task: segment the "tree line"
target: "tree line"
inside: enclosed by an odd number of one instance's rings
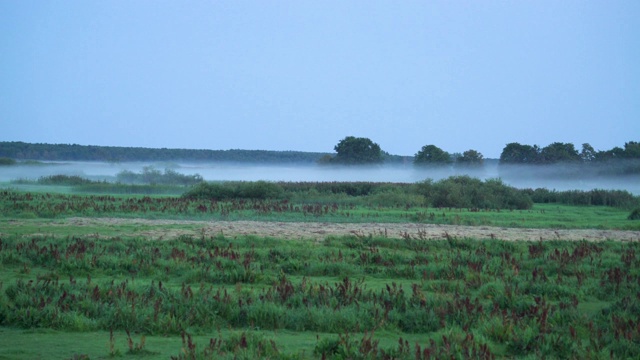
[[[483,156],[480,152],[470,149],[461,154],[457,153],[451,154],[434,145],[426,145],[412,158],[392,155],[382,150],[379,145],[368,138],[348,136],[338,142],[334,149],[337,153],[334,155],[327,154],[318,161],[322,164],[357,165],[375,164],[412,161],[415,166],[430,165],[438,166],[447,165],[454,163],[469,166],[479,166],[483,164]]]
[[[115,162],[134,161],[196,161],[262,163],[296,163],[350,165],[358,165],[392,163],[412,163],[418,167],[448,166],[481,167],[484,162],[483,154],[472,148],[461,153],[450,153],[432,144],[424,145],[413,157],[393,155],[381,149],[380,145],[365,137],[347,136],[334,146],[335,153],[290,151],[181,149],[99,146],[70,144],[48,144],[17,142],[0,142],[0,165],[14,165],[16,160],[81,161],[111,161]],[[621,146],[608,150],[596,150],[588,143],[583,144],[579,152],[572,143],[555,142],[544,147],[513,142],[504,147],[499,159],[499,164],[545,164],[568,163],[578,164],[591,163],[607,163],[620,160],[640,160],[640,142],[630,141]]]
[[[567,143],[555,142],[547,146],[542,148],[537,145],[532,145],[520,144],[516,142],[507,144],[503,150],[500,159],[500,163],[507,164],[543,164],[566,163],[579,163],[602,162],[618,160],[640,159],[640,143],[631,141],[624,144],[624,148],[618,147],[603,151],[597,151],[588,143],[582,144],[582,148],[579,152],[572,143]]]
[[[582,150],[578,151],[572,143],[555,142],[542,148],[537,145],[523,145],[515,142],[507,144],[504,148],[499,159],[500,164],[541,164],[574,163],[605,162],[615,160],[640,160],[640,142],[630,141],[624,144],[624,147],[615,147],[609,150],[597,151],[588,143],[582,144]],[[328,155],[321,159],[323,163],[350,164],[372,164],[384,162],[386,153],[382,151],[379,145],[367,138],[359,138],[348,136],[340,141],[334,148],[337,154],[333,156]],[[444,166],[452,164],[468,166],[482,166],[485,158],[479,151],[472,149],[467,150],[462,153],[450,153],[433,144],[429,144],[422,147],[413,157],[413,164],[417,166]]]
[[[51,144],[16,142],[0,142],[0,158],[20,160],[71,161],[96,161],[119,162],[146,161],[169,161],[224,162],[265,163],[315,163],[327,153],[294,151],[243,150],[235,149],[227,150],[181,149],[130,147],[103,146],[68,144]]]

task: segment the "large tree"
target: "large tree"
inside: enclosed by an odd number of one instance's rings
[[[461,156],[456,158],[456,163],[463,166],[481,166],[483,163],[483,156],[480,152],[471,149],[464,152]]]
[[[597,151],[588,143],[583,143],[582,146],[582,151],[580,152],[580,156],[583,162],[590,162],[595,160],[597,156]]]
[[[553,163],[566,162],[578,162],[582,160],[578,151],[577,151],[572,143],[565,143],[555,142],[541,149],[540,155],[542,162],[549,164]]]
[[[383,162],[383,154],[379,145],[368,138],[363,138],[351,136],[347,136],[338,143],[334,148],[337,154],[334,161],[340,164],[375,164]]]
[[[625,143],[624,148],[624,152],[625,152],[624,156],[627,158],[634,159],[640,159],[640,142],[639,142],[630,141]]]
[[[451,155],[447,152],[434,145],[424,145],[418,153],[415,154],[414,161],[414,165],[423,166],[439,166],[446,165],[452,163]]]
[[[500,163],[505,164],[531,164],[539,162],[540,154],[540,148],[536,145],[532,146],[528,145],[522,145],[516,142],[506,145],[501,154],[500,159]]]

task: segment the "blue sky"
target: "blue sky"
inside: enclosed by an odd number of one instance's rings
[[[142,1],[34,1],[0,0],[0,141],[179,148],[292,150],[330,152],[338,141],[348,135],[370,138],[391,154],[414,155],[423,145],[434,144],[452,153],[475,148],[487,157],[497,157],[509,141],[544,146],[556,141],[573,143],[579,148],[585,141],[602,151],[640,138],[640,1]]]

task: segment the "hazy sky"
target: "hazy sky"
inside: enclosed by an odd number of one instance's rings
[[[557,141],[574,143],[578,148],[586,141],[600,151],[640,139],[640,1],[426,1],[261,1],[130,1],[0,0],[0,140],[52,143],[179,148],[290,150],[331,152],[338,141],[348,135],[368,137],[392,154],[413,155],[425,144],[434,144],[452,153],[475,148],[487,157],[498,157],[507,142],[544,145]]]

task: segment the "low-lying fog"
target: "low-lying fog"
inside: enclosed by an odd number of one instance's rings
[[[457,169],[452,167],[443,169],[417,169],[410,164],[404,165],[384,165],[368,167],[337,167],[308,164],[302,165],[261,165],[218,163],[112,163],[90,162],[52,162],[39,165],[17,165],[0,167],[0,182],[6,183],[12,180],[21,179],[36,180],[40,177],[54,175],[76,175],[96,180],[114,181],[117,174],[124,170],[139,172],[146,166],[151,166],[158,170],[171,169],[186,175],[199,174],[207,181],[253,181],[257,180],[278,181],[306,181],[315,182],[348,181],[396,182],[411,183],[430,178],[436,181],[453,175],[465,174],[482,179],[501,178],[505,183],[520,188],[544,188],[559,190],[578,190],[607,189],[626,190],[636,195],[640,195],[640,175],[612,177],[599,174],[589,174],[585,177],[584,171],[567,169],[560,167],[551,168],[538,166],[505,168],[498,166],[497,162],[485,164],[481,169]],[[558,171],[564,172],[562,176],[558,176]]]

